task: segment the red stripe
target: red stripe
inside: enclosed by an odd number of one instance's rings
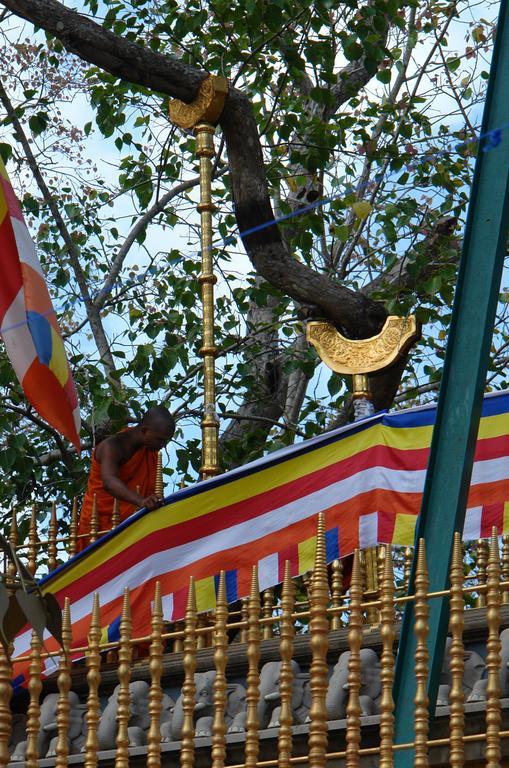
[[[278,553],[278,576],[279,582],[283,582],[284,576],[285,564],[288,559],[290,561],[291,575],[296,577],[299,573],[298,544],[298,541]]]
[[[36,358],[31,364],[22,381],[22,386],[26,397],[42,417],[53,427],[78,447],[79,441],[73,416],[73,409],[66,396],[64,390],[56,377],[50,369]]]
[[[0,238],[1,270],[2,276],[0,282],[0,324],[2,323],[6,312],[19,292],[23,284],[18,253],[11,222],[7,214],[0,226]]]
[[[6,200],[9,215],[22,221],[24,221],[20,206],[11,184],[8,180],[0,176],[0,183]]]
[[[482,508],[481,523],[481,538],[487,538],[491,537],[493,527],[497,528],[498,534],[501,534],[503,530],[503,518],[504,506],[502,502],[501,504],[484,505]]]

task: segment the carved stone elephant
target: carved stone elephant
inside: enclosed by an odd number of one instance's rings
[[[509,696],[509,627],[500,633],[501,651],[501,661],[499,677],[501,698]],[[482,678],[476,682],[468,698],[468,702],[485,701],[487,697],[487,678]]]
[[[146,681],[134,681],[129,684],[130,698],[130,714],[128,724],[129,746],[141,746],[146,744],[146,733],[150,725],[149,706],[149,693],[150,687]],[[99,746],[101,750],[115,749],[117,730],[117,715],[119,686],[117,686],[109,698],[100,720],[98,731]],[[163,695],[163,707],[161,715],[161,725],[169,719],[169,712],[173,705],[173,701],[169,696]]]
[[[370,648],[360,650],[361,672],[360,703],[362,715],[377,714],[378,706],[381,694],[380,661],[376,653]],[[328,718],[332,720],[345,718],[348,698],[348,664],[350,656],[350,651],[345,651],[340,656],[337,663],[334,667],[329,683],[326,700]]]
[[[57,724],[56,719],[59,694],[51,693],[46,696],[41,704],[40,717],[40,728],[38,738],[38,752],[41,757],[46,756],[50,757],[55,755]],[[79,754],[83,741],[83,737],[86,726],[84,719],[87,705],[81,704],[77,694],[70,690],[69,695],[70,708],[68,740],[70,754]],[[27,741],[25,740],[18,743],[15,747],[10,761],[25,761]]]
[[[479,682],[483,676],[486,668],[485,661],[476,651],[465,649],[463,658],[464,662],[463,687],[466,701],[475,701],[477,694],[473,693],[474,689],[478,690]],[[440,683],[437,700],[437,706],[447,706],[449,703],[449,696],[451,683],[450,662],[450,651],[452,640],[449,636],[446,640],[444,660],[440,677]]]
[[[214,693],[213,688],[216,674],[214,670],[195,674],[195,684],[196,688],[195,701],[195,735],[199,737],[210,736],[212,732],[212,727],[214,711]],[[228,684],[227,689],[227,702],[225,714],[226,726],[238,731],[243,730],[243,724],[245,720],[245,688],[239,684]],[[175,704],[171,726],[171,735],[174,740],[179,740],[181,736],[183,721],[182,695],[180,695]]]
[[[265,728],[275,727],[279,726],[280,704],[279,677],[280,677],[281,661],[264,663],[260,673],[260,695],[258,707],[259,728]],[[309,679],[309,674],[301,672],[299,664],[292,660],[292,673],[293,677],[292,688],[292,707],[295,723],[302,723],[306,721],[309,711],[304,704],[304,692],[306,683]]]

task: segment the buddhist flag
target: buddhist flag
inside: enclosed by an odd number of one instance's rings
[[[0,158],[0,332],[3,338],[9,358],[28,400],[41,416],[80,450],[79,432],[80,426],[79,406],[75,386],[66,356],[62,337],[33,241],[30,236],[4,165]]]

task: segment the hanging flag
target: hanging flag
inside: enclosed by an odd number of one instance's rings
[[[74,649],[86,645],[95,591],[99,593],[102,626],[108,634],[121,613],[124,588],[130,588],[133,637],[148,635],[156,581],[161,583],[164,618],[172,622],[184,617],[190,575],[195,579],[198,611],[214,609],[219,570],[226,570],[227,599],[232,602],[249,594],[252,566],[257,563],[261,590],[282,582],[285,561],[289,559],[293,577],[313,568],[318,512],[325,513],[327,562],[377,544],[412,545],[420,506],[436,409],[433,405],[392,414],[380,414],[279,451],[244,466],[180,491],[167,498],[163,507],[153,511],[140,511],[44,579],[40,589],[53,593],[62,606],[66,595],[70,600]],[[464,532],[464,539],[488,538],[495,525],[500,534],[509,532],[509,393],[485,396],[479,429]],[[14,658],[29,651],[31,632],[28,628],[16,638]],[[19,676],[28,659],[14,663],[14,676]],[[56,640],[48,637],[47,649],[56,648]]]
[[[0,333],[3,338],[9,358],[27,399],[44,420],[74,444],[79,453],[80,414],[75,386],[65,352],[64,344],[33,241],[30,235],[4,165],[0,157],[0,262],[2,276],[0,282]]]

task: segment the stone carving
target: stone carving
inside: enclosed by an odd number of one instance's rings
[[[363,715],[370,715],[378,713],[378,706],[381,696],[380,661],[374,650],[367,648],[360,650],[361,670],[360,704]],[[328,719],[335,720],[345,718],[348,698],[348,663],[351,651],[346,651],[341,654],[330,679],[326,700]]]
[[[464,663],[463,688],[465,696],[465,700],[470,701],[479,699],[471,697],[474,689],[478,690],[479,683],[484,674],[486,666],[483,658],[476,651],[464,649]],[[440,684],[437,699],[437,706],[448,706],[451,683],[450,664],[450,658],[451,638],[447,636],[444,660],[440,677]]]
[[[279,678],[281,666],[281,662],[268,662],[261,668],[260,679],[260,697],[258,705],[258,713],[260,728],[279,727],[280,705]],[[309,679],[309,673],[302,673],[299,665],[296,661],[292,661],[292,672],[293,676],[292,689],[292,711],[294,724],[303,723],[308,719],[310,706],[308,685]]]
[[[380,334],[368,339],[354,340],[343,337],[331,323],[314,321],[307,323],[307,339],[316,349],[320,357],[327,366],[337,372],[345,374],[360,374],[384,369],[390,366],[420,335],[414,315],[406,317],[388,316]]]
[[[196,695],[195,712],[195,736],[200,737],[207,737],[212,735],[212,727],[214,710],[213,703],[213,687],[216,675],[215,670],[195,674]],[[230,732],[244,731],[246,702],[245,703],[246,692],[244,686],[237,684],[227,684],[227,703],[225,715],[226,725]],[[171,735],[173,740],[180,740],[183,722],[182,696],[179,696],[175,705],[171,725]]]
[[[146,744],[146,733],[150,724],[150,719],[148,706],[149,702],[149,693],[150,687],[146,681],[135,681],[130,683],[129,688],[131,700],[130,707],[130,716],[128,726],[129,746],[141,746]],[[119,685],[117,685],[109,699],[101,716],[98,731],[99,749],[104,750],[114,749],[117,731],[117,723],[116,718],[117,714]],[[174,703],[171,698],[164,693],[163,697],[161,719],[161,727],[167,730],[167,724],[171,719],[171,713]]]
[[[51,757],[55,755],[57,727],[56,719],[59,694],[51,693],[46,696],[41,704],[40,719],[40,727],[38,739],[38,750],[41,757]],[[86,722],[84,718],[87,705],[81,704],[77,694],[70,690],[69,695],[70,708],[68,741],[69,740],[69,754],[78,754],[84,745],[86,733]],[[25,732],[23,740],[19,741],[14,748],[11,758],[12,762],[25,760],[27,743]]]

